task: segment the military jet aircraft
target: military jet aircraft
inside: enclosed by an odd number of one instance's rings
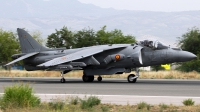
[[[17,30],[20,42],[21,49],[22,53],[13,55],[11,58],[16,59],[11,62],[5,65],[6,66],[10,65],[21,60],[23,60],[25,68],[28,71],[41,70],[45,70],[49,71],[54,70],[61,71],[61,77],[62,77],[60,81],[63,83],[65,82],[64,74],[65,74],[73,70],[83,70],[83,74],[82,79],[85,82],[92,82],[94,79],[94,75],[98,75],[97,81],[101,81],[102,79],[101,75],[110,75],[115,74],[130,73],[132,69],[135,69],[137,75],[131,74],[127,77],[128,82],[132,83],[136,82],[139,75],[139,67],[144,67],[148,66],[164,64],[168,63],[181,62],[189,61],[197,57],[195,55],[186,51],[184,51],[178,48],[171,48],[165,45],[158,41],[154,41],[148,40],[141,41],[131,44],[121,44],[99,45],[94,46],[72,49],[67,49],[63,48],[51,49],[44,47],[32,38],[30,34],[28,34],[25,30],[17,28]]]

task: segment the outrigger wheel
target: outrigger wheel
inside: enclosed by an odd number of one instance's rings
[[[100,75],[97,79],[99,82],[102,81],[102,77]]]
[[[66,81],[65,78],[61,78],[60,82],[63,83],[67,82]]]
[[[62,71],[61,74],[61,78],[60,82],[63,83],[65,83],[66,79],[65,81],[64,75],[64,71]]]

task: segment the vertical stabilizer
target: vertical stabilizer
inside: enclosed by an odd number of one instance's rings
[[[17,30],[19,38],[21,48],[22,52],[22,53],[26,53],[37,52],[48,50],[48,49],[39,44],[33,37],[24,30],[19,28],[17,28]]]

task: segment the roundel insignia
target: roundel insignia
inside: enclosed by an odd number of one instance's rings
[[[116,60],[119,60],[120,59],[120,55],[117,54],[115,57]]]
[[[60,59],[64,60],[66,59],[66,56],[65,56]]]

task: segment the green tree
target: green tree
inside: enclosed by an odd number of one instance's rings
[[[195,71],[200,72],[200,62],[199,58],[200,56],[200,30],[198,28],[194,27],[194,28],[188,30],[188,32],[187,32],[177,39],[180,39],[177,41],[179,41],[178,45],[184,50],[194,53],[196,56],[197,54],[197,59],[195,59],[191,61],[183,63],[180,63],[182,64],[178,67],[178,71],[179,70],[187,72],[195,70]]]
[[[134,36],[128,35],[124,35],[121,30],[115,29],[111,31],[106,31],[106,26],[103,26],[101,29],[96,32],[92,29],[85,29],[78,31],[75,33],[67,29],[67,27],[64,27],[60,30],[56,30],[56,32],[48,36],[48,38],[46,46],[52,48],[58,48],[63,47],[70,48],[71,45],[73,48],[77,48],[91,46],[95,45],[114,44],[122,44],[133,43],[136,41]]]
[[[124,35],[122,31],[117,29],[115,29],[111,31],[106,31],[106,26],[103,26],[99,31],[98,30],[96,35],[97,37],[97,42],[102,45],[103,44],[122,44],[135,43],[136,41],[134,36],[130,35]]]
[[[5,31],[1,29],[0,30],[0,63],[3,64],[4,64],[12,60],[11,57],[14,54],[19,53],[19,44],[18,39],[17,39],[15,34],[13,32],[9,31]]]
[[[111,34],[110,33],[106,31],[106,26],[104,26],[99,30],[98,30],[96,34],[97,38],[97,41],[100,45],[109,44],[111,43],[109,39],[110,36],[111,38]]]
[[[64,26],[62,29],[58,30],[56,28],[56,32],[51,34],[51,35],[48,36],[46,46],[50,48],[59,48],[63,47],[70,48],[72,46],[73,48],[75,44],[74,39],[74,33],[68,29],[68,28]]]
[[[135,43],[136,42],[135,39],[135,37],[130,35],[125,36],[122,32],[121,30],[115,29],[109,33],[111,34],[110,40],[111,44],[120,44]]]
[[[94,30],[89,28],[90,29],[84,29],[80,31],[79,31],[74,35],[75,41],[75,45],[76,43],[75,47],[77,48],[91,46],[96,45],[98,43],[96,38],[96,34]]]

